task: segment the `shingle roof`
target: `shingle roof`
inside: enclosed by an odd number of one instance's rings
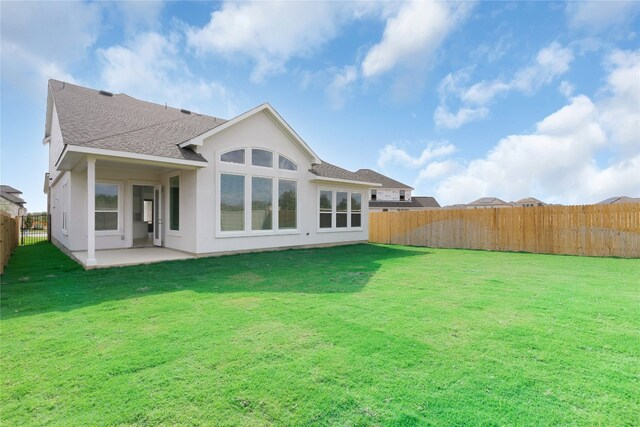
[[[544,205],[546,205],[546,203],[545,203],[540,200],[533,197],[526,197],[515,202],[513,203],[517,205],[524,204]]]
[[[180,148],[178,145],[226,122],[226,120],[194,113],[187,114],[178,109],[136,99],[124,94],[103,95],[99,91],[55,80],[49,80],[49,87],[58,116],[64,143],[74,145],[187,160],[206,161],[201,155],[189,148]]]
[[[310,169],[310,172],[320,177],[334,178],[339,179],[362,182],[372,182],[359,175],[355,173],[339,167],[327,162],[323,161],[323,163],[318,165],[313,165],[312,169]]]
[[[412,196],[412,202],[414,199],[418,203],[423,207],[440,207],[440,205],[434,197],[416,196]]]
[[[377,183],[381,184],[381,188],[383,188],[414,189],[407,185],[393,179],[370,169],[360,169],[354,173],[360,175],[364,181]]]
[[[374,208],[439,208],[440,206],[438,202],[432,197],[412,197],[410,201],[369,201],[369,207]]]
[[[508,205],[508,203],[498,198],[492,197],[484,197],[479,199],[478,199],[468,204],[468,206],[501,205]]]
[[[633,203],[640,203],[640,198],[634,198],[626,196],[615,196],[617,197],[612,197],[604,200],[596,204],[612,204]]]
[[[0,185],[0,196],[5,199],[13,203],[21,205],[27,202],[17,195],[22,194],[22,192],[10,186],[6,185]]]

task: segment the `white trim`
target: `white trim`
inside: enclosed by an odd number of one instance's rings
[[[133,187],[136,186],[153,188],[157,185],[159,185],[159,181],[153,180],[143,180],[136,179],[132,180],[127,180],[126,185],[126,189],[129,195],[125,200],[125,214],[127,211],[130,215],[128,221],[125,217],[124,223],[125,229],[124,233],[126,242],[128,247],[133,247],[133,243],[134,239],[133,234],[134,234],[133,227],[134,220],[133,219]],[[142,218],[144,218],[144,205],[143,207]]]
[[[317,176],[310,172],[315,178],[310,179],[310,182],[317,183],[333,183],[348,184],[360,186],[368,188],[373,187],[381,187],[381,184],[343,179],[337,178],[325,177]]]
[[[298,164],[288,157],[280,153],[276,153],[278,154],[278,159],[277,166],[273,165],[280,171],[287,172],[297,172],[298,170]],[[294,165],[295,169],[285,169],[280,167],[280,157],[281,157],[292,163]]]
[[[124,212],[124,206],[123,202],[125,197],[123,189],[123,181],[111,180],[96,179],[94,185],[102,184],[113,185],[117,185],[118,189],[118,206],[117,210],[118,218],[118,225],[117,229],[113,230],[95,230],[95,222],[94,224],[95,236],[109,236],[124,235],[124,226],[123,222]],[[96,212],[113,212],[111,211],[98,211],[94,206],[94,216]],[[94,200],[95,198],[95,191],[94,193]]]
[[[230,150],[222,151],[221,152],[217,151],[215,152],[217,157],[217,162],[227,164],[237,165],[241,165],[246,166],[247,164],[247,149],[246,147],[243,147],[239,148],[234,148]],[[230,153],[236,151],[243,151],[244,153],[244,161],[241,163],[236,162],[224,161],[220,158],[225,154]]]
[[[94,266],[97,264],[95,252],[95,191],[95,171],[96,161],[93,156],[87,156],[86,163],[87,161],[87,257],[86,266]]]
[[[275,158],[278,154],[275,150],[259,147],[250,146],[249,149],[251,158],[249,163],[248,166],[255,167],[263,169],[277,169],[275,166]],[[271,166],[267,166],[257,165],[253,164],[253,150],[257,150],[271,153],[271,161],[272,165]]]
[[[292,235],[300,234],[300,190],[299,179],[285,176],[272,175],[252,174],[250,170],[246,170],[243,172],[238,172],[222,170],[217,173],[218,184],[214,202],[216,222],[214,230],[215,238],[250,237]],[[244,176],[244,230],[238,231],[221,231],[221,177],[223,174],[239,176]],[[252,178],[259,178],[272,179],[272,229],[268,230],[252,230]],[[278,216],[279,208],[279,180],[292,181],[296,183],[296,229],[279,229],[279,220]],[[270,168],[261,168],[266,171]]]
[[[203,146],[204,140],[256,114],[264,111],[284,132],[290,136],[293,141],[299,145],[307,155],[311,162],[320,164],[322,162],[318,156],[284,120],[270,104],[264,103],[204,133],[178,145],[181,147],[194,146]]]
[[[316,194],[317,205],[316,218],[316,229],[317,233],[346,232],[357,232],[363,230],[363,216],[364,218],[363,203],[364,195],[362,191],[336,187],[324,187],[318,186]],[[332,220],[330,228],[320,228],[320,191],[331,191],[332,193],[331,208],[331,216]],[[347,227],[337,227],[337,192],[346,192],[348,205],[346,213],[347,217]],[[361,225],[358,227],[351,227],[351,220],[352,211],[351,204],[351,195],[354,193],[360,194],[361,198],[361,207],[360,211],[361,219]]]
[[[182,219],[183,215],[181,213],[181,201],[184,196],[182,189],[183,185],[182,181],[183,181],[181,172],[178,171],[168,174],[167,179],[167,186],[168,190],[167,193],[167,214],[168,222],[167,220],[168,225],[166,234],[167,236],[180,237],[182,236]],[[178,230],[171,230],[171,178],[175,178],[173,177],[178,177],[178,187],[179,191],[178,208]]]
[[[180,159],[174,159],[166,157],[128,152],[81,146],[67,144],[63,153],[59,158],[55,166],[57,167],[61,162],[66,153],[74,152],[77,153],[89,154],[125,159],[133,161],[137,160],[155,163],[163,163],[167,165],[175,165],[199,167],[206,167],[209,163],[205,161],[199,161]]]

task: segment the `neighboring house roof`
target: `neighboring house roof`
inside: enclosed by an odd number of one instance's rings
[[[612,197],[604,200],[596,204],[613,204],[634,203],[640,203],[640,198],[635,198],[624,196],[615,196],[617,197]]]
[[[487,206],[504,205],[508,205],[510,204],[498,198],[492,197],[485,197],[478,199],[466,205],[469,206]]]
[[[429,207],[438,208],[441,206],[440,205],[434,197],[418,196],[412,196],[412,201],[415,201],[423,207]]]
[[[377,183],[369,181],[362,176],[358,174],[339,167],[324,161],[320,164],[316,164],[311,167],[310,172],[319,177],[344,180],[347,181],[353,181],[365,183],[369,183],[374,185]]]
[[[407,209],[412,208],[439,208],[440,206],[438,202],[432,197],[413,197],[408,201],[369,201],[369,208],[403,208]]]
[[[58,116],[64,144],[127,152],[178,159],[206,162],[205,158],[188,147],[179,147],[178,145],[226,122],[222,119],[139,100],[124,94],[112,94],[55,80],[49,80],[49,88]]]
[[[517,205],[526,204],[533,204],[537,206],[538,205],[547,205],[547,204],[538,199],[537,199],[533,197],[526,197],[515,202],[513,203]]]
[[[6,185],[0,185],[0,196],[8,201],[17,205],[21,206],[26,202],[19,196],[22,192],[10,186]]]
[[[354,173],[360,175],[365,181],[379,183],[383,189],[384,188],[410,189],[413,190],[413,188],[407,185],[393,179],[370,169],[360,169]]]
[[[453,210],[462,209],[466,209],[467,207],[467,205],[463,204],[455,204],[451,205],[447,205],[442,207],[442,209]]]

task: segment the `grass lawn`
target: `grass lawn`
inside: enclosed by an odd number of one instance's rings
[[[367,245],[229,256],[86,272],[48,243],[17,248],[2,280],[0,334],[0,424],[4,426],[49,425],[394,425],[638,425],[640,408],[640,260],[596,258]]]

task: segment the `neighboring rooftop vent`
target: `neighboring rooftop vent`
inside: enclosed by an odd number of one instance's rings
[[[113,93],[103,90],[101,90],[100,89],[99,94],[110,97],[113,97]]]
[[[180,111],[185,114],[191,114],[191,111],[186,109],[181,109]]]

